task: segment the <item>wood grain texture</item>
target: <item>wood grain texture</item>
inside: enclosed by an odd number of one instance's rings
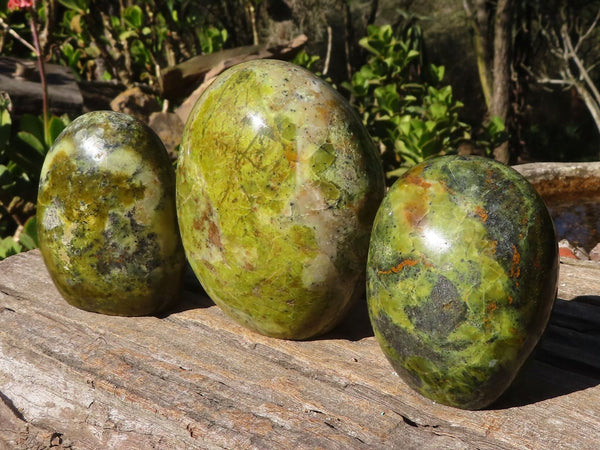
[[[223,314],[192,281],[188,284],[179,309],[161,317],[122,318],[89,313],[69,306],[54,288],[37,250],[0,261],[0,448],[184,448],[426,448],[538,449],[549,448],[600,449],[600,303],[597,265],[561,264],[560,291],[548,330],[536,354],[506,394],[493,407],[482,411],[465,411],[435,404],[415,393],[394,374],[373,337],[363,305],[358,305],[339,328],[321,339],[302,342],[285,341],[264,337],[243,329]]]
[[[20,116],[26,113],[37,115],[41,114],[43,93],[35,62],[0,55],[0,90],[8,92],[13,106],[13,116]],[[83,98],[72,72],[69,68],[56,64],[46,63],[46,78],[48,86],[48,94],[50,113],[60,115],[65,113],[74,114],[81,113],[83,109]],[[15,76],[19,67],[26,67],[29,73],[25,74],[32,79]]]
[[[186,96],[199,85],[201,81],[206,81],[226,69],[242,62],[257,59],[273,58],[278,59],[291,59],[297,54],[307,41],[307,37],[302,34],[287,43],[273,46],[261,45],[253,45],[237,47],[206,54],[197,55],[179,64],[165,68],[161,71],[160,82],[162,96],[171,99],[182,98]]]

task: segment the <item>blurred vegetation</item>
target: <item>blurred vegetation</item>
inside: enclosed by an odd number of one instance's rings
[[[599,158],[599,136],[594,127],[599,121],[590,120],[583,79],[587,77],[595,84],[599,79],[598,69],[600,28],[596,26],[600,0],[503,0],[502,4],[510,5],[509,46],[510,86],[506,95],[509,104],[505,119],[499,121],[488,104],[492,93],[485,95],[495,55],[493,46],[499,1],[405,0],[240,0],[205,0],[201,2],[182,0],[37,0],[36,14],[39,25],[42,51],[46,60],[70,66],[81,80],[116,80],[127,86],[141,82],[158,90],[160,70],[186,60],[195,55],[255,43],[277,44],[288,41],[300,33],[309,35],[305,53],[318,60],[311,65],[336,86],[356,85],[355,74],[374,63],[372,50],[362,45],[369,35],[368,26],[390,26],[397,39],[418,47],[419,55],[406,64],[411,67],[408,79],[418,70],[425,89],[451,85],[451,103],[461,122],[469,125],[474,140],[490,142],[490,134],[503,121],[511,149],[511,163],[531,158],[549,160],[586,160]],[[0,0],[0,20],[27,40],[31,39],[27,18],[29,11],[7,11],[7,0]],[[5,55],[31,57],[31,51],[16,40],[4,28],[0,30],[0,52]],[[563,27],[572,41],[579,59],[565,59]],[[445,72],[442,83],[428,78],[433,64]],[[353,91],[342,87],[341,92],[353,99],[356,106],[368,108],[364,99],[352,98]],[[470,5],[480,18],[476,29],[464,5]],[[477,35],[484,36],[482,54],[476,51]],[[478,75],[478,65],[488,68],[488,75]],[[389,82],[396,85],[399,95],[405,94],[396,82]],[[571,99],[570,109],[563,109]],[[477,149],[487,154],[489,148]]]
[[[22,251],[37,248],[37,236],[35,220],[35,207],[40,173],[46,153],[56,138],[69,122],[68,117],[50,117],[47,134],[44,130],[44,121],[41,116],[23,115],[17,124],[13,124],[10,113],[11,105],[7,96],[0,96],[0,259]]]
[[[158,72],[161,68],[181,62],[197,54],[220,50],[229,36],[221,21],[229,17],[222,14],[217,2],[190,2],[186,0],[142,0],[134,2],[86,0],[44,0],[38,2],[36,11],[38,23],[43,24],[42,51],[47,60],[69,66],[80,79],[115,79],[126,85],[139,81],[156,86]],[[1,0],[0,16],[25,39],[30,39],[26,16],[32,13],[25,11],[7,11],[6,0]],[[23,47],[13,40],[3,38],[0,42],[0,51],[5,54],[25,56]]]
[[[185,0],[38,0],[33,8],[7,10],[8,0],[0,0],[0,55],[32,59],[36,52],[22,42],[32,42],[30,22],[33,18],[39,30],[39,46],[42,59],[69,67],[80,81],[109,81],[126,86],[142,84],[160,100],[160,71],[199,55],[251,44],[279,45],[304,32],[310,40],[294,61],[320,75],[349,99],[378,145],[390,182],[409,166],[432,156],[461,152],[494,156],[495,149],[508,144],[511,163],[532,160],[561,161],[592,160],[600,158],[600,95],[598,91],[600,52],[600,0],[463,0],[330,0],[204,0],[198,3]],[[0,257],[35,246],[34,215],[39,172],[46,152],[55,137],[73,117],[47,117],[45,131],[43,117],[12,115],[9,98],[1,97],[0,112]],[[494,115],[494,72],[501,54],[509,71],[501,117]],[[496,45],[498,32],[504,38],[505,54]]]
[[[404,26],[394,29],[389,25],[380,26],[370,25],[367,30],[368,34],[358,42],[369,54],[366,64],[355,72],[350,82],[345,82],[341,85],[351,93],[351,98],[362,117],[363,122],[381,150],[384,167],[389,179],[398,176],[409,167],[431,157],[456,153],[462,143],[473,140],[470,126],[461,120],[459,115],[463,104],[453,98],[452,86],[443,84],[445,67],[432,64],[425,65],[423,61],[423,35],[420,25],[408,21]],[[502,140],[504,127],[501,121],[493,120],[494,127],[487,128],[490,135],[487,141],[480,140],[476,143],[484,154],[491,155],[491,146]]]

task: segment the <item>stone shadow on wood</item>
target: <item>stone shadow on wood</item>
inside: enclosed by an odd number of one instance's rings
[[[359,298],[339,324],[331,331],[323,335],[309,340],[317,340],[344,339],[350,341],[357,341],[374,336],[374,333],[369,318],[366,298],[364,295]]]
[[[180,313],[188,310],[202,308],[207,308],[215,305],[206,292],[188,264],[184,273],[183,284],[183,290],[180,299],[171,307],[155,315],[158,318],[163,319],[173,314]]]
[[[351,341],[358,341],[362,339],[375,336],[369,318],[365,294],[363,294],[350,309],[346,315],[338,325],[331,331],[323,335],[307,339],[308,341],[317,340],[344,339]],[[180,300],[170,308],[154,316],[158,318],[163,319],[173,314],[184,312],[191,309],[204,308],[215,306],[215,304],[210,298],[195,275],[188,263],[184,276],[184,288]]]
[[[555,303],[547,329],[530,361],[524,367],[513,384],[491,409],[500,409],[523,406],[594,387],[600,384],[600,296],[589,295],[577,297],[569,301],[558,298]]]

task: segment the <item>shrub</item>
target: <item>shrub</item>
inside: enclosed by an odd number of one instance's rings
[[[464,105],[453,98],[451,85],[443,85],[444,67],[431,64],[426,67],[422,66],[420,34],[413,29],[419,25],[413,24],[396,32],[390,25],[368,27],[368,34],[358,42],[369,54],[367,61],[353,76],[350,83],[343,83],[343,87],[350,92],[352,101],[362,118],[363,122],[381,151],[388,178],[398,176],[409,167],[433,156],[455,153],[460,143],[471,138],[470,126],[459,119],[459,111]]]
[[[47,151],[56,138],[69,122],[69,118],[52,116],[48,122],[48,135],[44,134],[44,122],[42,116],[24,115],[20,120],[18,126],[13,126],[10,110],[10,99],[5,95],[0,97],[0,259],[22,251],[37,247],[37,239],[35,219],[35,207],[40,173]]]

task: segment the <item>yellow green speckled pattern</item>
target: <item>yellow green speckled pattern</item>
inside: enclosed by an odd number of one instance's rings
[[[57,139],[47,155],[42,169],[38,195],[37,218],[40,249],[49,272],[59,291],[70,304],[86,310],[115,315],[141,315],[154,313],[162,309],[179,296],[185,260],[176,222],[174,171],[163,145],[154,132],[141,122],[125,114],[107,111],[83,114],[72,122]]]
[[[383,196],[384,182],[379,157],[365,129],[343,98],[322,80],[300,67],[282,61],[262,60],[240,64],[223,73],[204,93],[195,106],[185,127],[177,171],[177,207],[182,238],[190,264],[209,295],[227,313],[243,324],[261,333],[279,338],[305,339],[327,331],[339,322],[354,296],[364,291],[364,273],[372,220]]]
[[[434,401],[465,409],[478,409],[490,405],[507,388],[537,343],[546,326],[556,293],[558,269],[557,246],[553,223],[543,202],[532,186],[513,169],[485,158],[448,156],[434,159],[414,167],[395,183],[382,203],[375,220],[369,252],[367,294],[370,315],[376,336],[384,352],[400,376],[415,389]]]

